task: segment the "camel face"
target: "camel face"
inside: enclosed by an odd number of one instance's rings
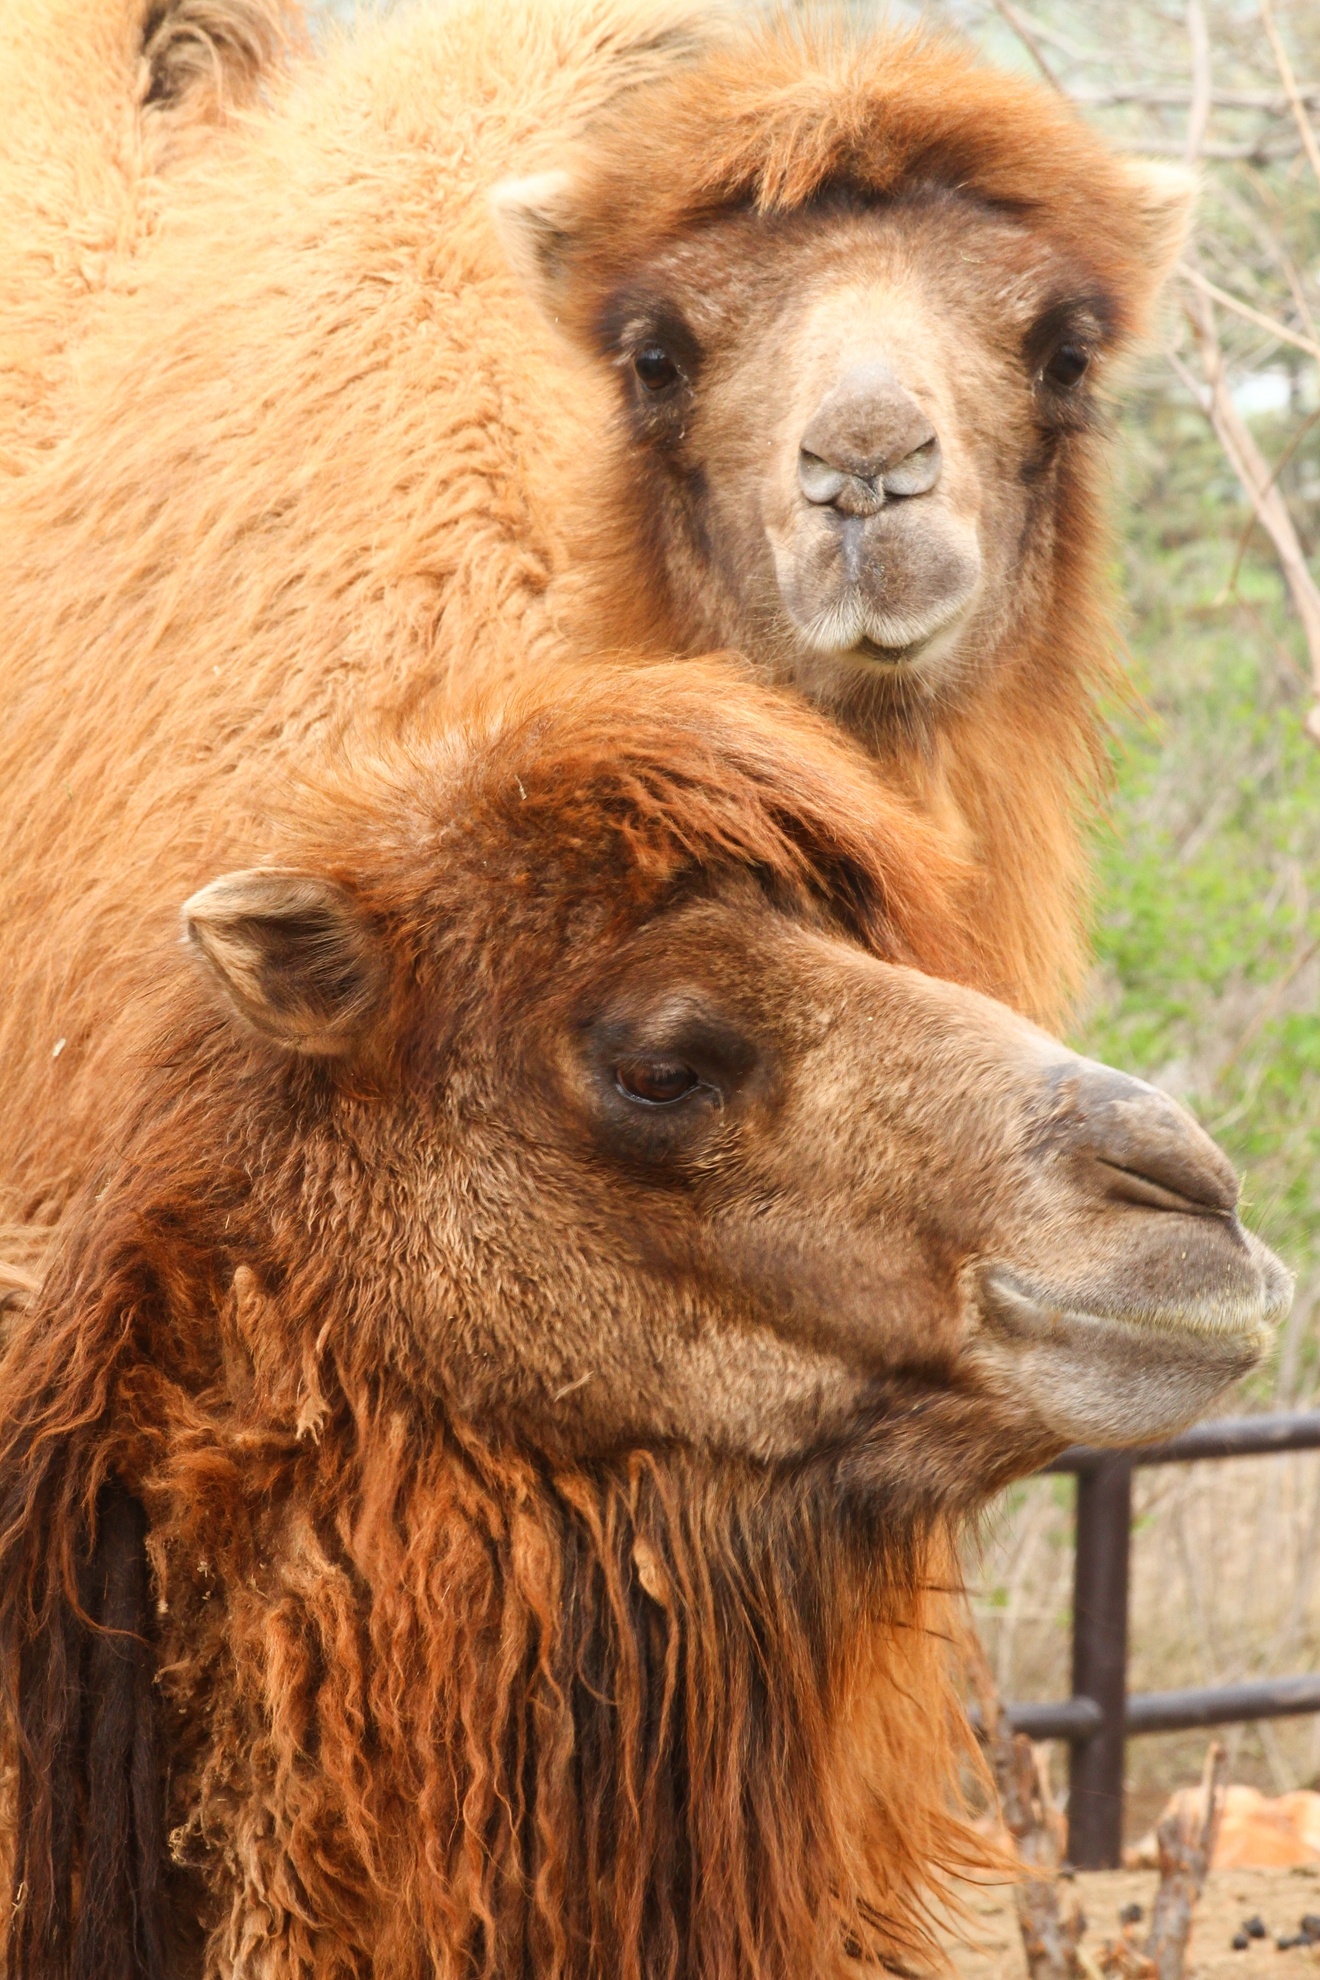
[[[1288,1296],[1287,1274],[1235,1221],[1236,1180],[1221,1154],[1181,1108],[1136,1080],[1079,1058],[989,999],[872,954],[818,903],[727,867],[611,933],[569,894],[543,919],[557,932],[512,982],[491,955],[496,929],[456,942],[446,916],[417,922],[424,951],[482,953],[485,993],[458,1034],[437,1018],[465,996],[463,981],[440,983],[401,1021],[387,952],[354,890],[323,875],[252,872],[212,883],[186,909],[190,939],[232,1012],[290,1056],[341,1066],[355,1093],[372,1090],[353,1161],[381,1172],[373,1214],[410,1241],[382,1259],[344,1239],[343,1265],[375,1309],[392,1305],[435,1384],[470,1419],[578,1458],[657,1439],[770,1463],[844,1449],[858,1486],[965,1504],[1069,1438],[1129,1440],[1176,1428],[1254,1364]],[[314,1129],[290,1118],[291,1146],[313,1145]]]
[[[1049,560],[1049,462],[1057,426],[1087,421],[1090,359],[1103,337],[1102,305],[1073,271],[1033,242],[1026,229],[948,193],[875,207],[779,217],[725,216],[657,257],[620,287],[607,320],[607,349],[616,364],[634,471],[650,477],[672,584],[698,618],[702,639],[770,653],[782,672],[831,702],[860,682],[888,675],[933,691],[965,676],[1015,622],[1022,589]]]
[[[1179,1106],[1141,1082],[1077,1056],[989,1000],[868,955],[829,928],[785,913],[745,880],[653,922],[614,960],[608,981],[581,983],[548,1011],[535,1054],[559,1069],[536,1139],[557,1149],[580,1226],[618,1234],[646,1292],[613,1370],[587,1352],[562,1374],[591,1437],[684,1435],[763,1458],[789,1458],[831,1442],[854,1443],[886,1474],[885,1429],[916,1406],[936,1419],[975,1400],[961,1456],[974,1452],[978,1480],[1052,1439],[1128,1442],[1185,1424],[1256,1363],[1291,1293],[1287,1273],[1235,1219],[1237,1182],[1224,1156]],[[560,1311],[591,1305],[566,1276],[551,1294]]]
[[[629,489],[682,626],[696,645],[737,645],[835,711],[939,699],[981,687],[1017,659],[1043,616],[1072,500],[1070,476],[1095,420],[1095,392],[1123,307],[1071,248],[976,194],[919,184],[883,199],[832,189],[790,213],[724,208],[629,261],[620,246],[612,269],[591,234],[580,244],[572,182],[555,173],[500,190],[495,209],[514,260],[547,311],[564,316],[615,371],[621,405],[619,487]]]

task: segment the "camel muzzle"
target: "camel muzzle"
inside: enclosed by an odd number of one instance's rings
[[[1163,1092],[1138,1079],[1097,1062],[1077,1058],[1052,1080],[1059,1109],[1051,1128],[1082,1162],[1093,1165],[1096,1185],[1116,1201],[1186,1214],[1232,1217],[1239,1197],[1238,1177],[1225,1155],[1185,1109]]]
[[[1220,1393],[1258,1363],[1291,1303],[1293,1281],[1283,1265],[1237,1218],[1238,1179],[1223,1152],[1177,1102],[1141,1081],[1071,1054],[1047,1068],[1041,1124],[1031,1147],[1018,1236],[972,1274],[977,1322],[968,1357],[997,1388],[1009,1385],[1052,1430],[1072,1441],[1123,1444],[1166,1435],[1202,1415]]]
[[[948,506],[941,441],[928,416],[883,360],[873,360],[852,365],[821,400],[801,433],[796,462],[796,499],[791,519],[769,531],[782,602],[814,650],[909,666],[918,649],[970,608],[982,572],[975,529]]]

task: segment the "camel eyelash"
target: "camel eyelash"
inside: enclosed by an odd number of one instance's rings
[[[1037,384],[1056,393],[1074,392],[1083,382],[1097,359],[1114,335],[1114,309],[1108,298],[1098,294],[1083,298],[1073,297],[1055,302],[1037,317],[1025,339],[1024,354],[1029,374]]]

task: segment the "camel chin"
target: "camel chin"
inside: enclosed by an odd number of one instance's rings
[[[958,671],[954,655],[985,591],[983,561],[974,529],[931,495],[922,504],[886,505],[873,516],[838,518],[802,503],[786,528],[768,532],[780,599],[803,665],[814,674],[822,659],[847,673],[859,667],[901,672],[929,691]]]
[[[1078,1305],[1075,1287],[1065,1294],[1028,1283],[1001,1265],[984,1269],[978,1284],[979,1331],[967,1354],[980,1379],[1066,1441],[1124,1447],[1171,1435],[1201,1417],[1222,1393],[1257,1367],[1272,1343],[1274,1326],[1287,1314],[1293,1297],[1293,1278],[1271,1253],[1233,1220],[1225,1236],[1241,1254],[1231,1282],[1211,1297],[1180,1297],[1175,1274],[1167,1299],[1137,1281],[1128,1288],[1098,1285],[1091,1305]]]

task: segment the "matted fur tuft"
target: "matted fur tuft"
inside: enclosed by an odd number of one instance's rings
[[[3,1642],[50,1642],[70,1599],[58,1583],[59,1560],[79,1555],[90,1479],[112,1467],[130,1480],[151,1514],[151,1555],[168,1614],[156,1626],[172,1774],[173,1885],[186,1928],[211,1927],[213,1969],[227,1973],[266,1946],[272,1972],[408,1976],[420,1942],[442,1974],[793,1976],[836,1966],[843,1943],[902,1964],[935,1957],[926,1905],[941,1874],[984,1867],[985,1853],[952,1799],[958,1764],[971,1759],[940,1639],[951,1623],[941,1591],[917,1584],[917,1533],[900,1518],[844,1531],[830,1468],[777,1484],[659,1452],[590,1472],[516,1457],[425,1410],[352,1350],[352,1301],[306,1310],[235,1287],[226,1312],[252,1368],[250,1392],[237,1404],[216,1366],[216,1306],[150,1208],[144,1220],[121,1199],[58,1273],[16,1347],[37,1379],[59,1370],[63,1423],[34,1380],[25,1411],[12,1360],[3,1376],[8,1414],[0,1476],[36,1447],[43,1485],[40,1520],[9,1491],[0,1503]],[[17,1930],[60,1914],[30,1848],[21,1859]],[[296,1436],[295,1407],[315,1402],[315,1439]],[[23,1936],[10,1946],[14,1978],[47,1971],[22,1956]],[[73,1863],[103,1828],[92,1805]],[[30,1703],[24,1731],[43,1752]],[[112,1296],[89,1304],[92,1275]],[[70,1388],[70,1357],[88,1376]]]

